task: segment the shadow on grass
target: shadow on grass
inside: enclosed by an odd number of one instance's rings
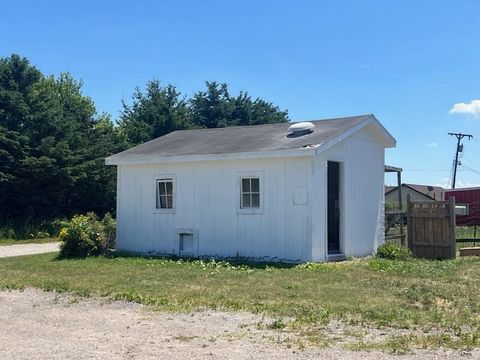
[[[298,266],[299,262],[287,262],[278,260],[278,261],[270,259],[268,260],[244,258],[243,257],[227,258],[207,256],[203,257],[185,257],[173,255],[148,254],[144,254],[131,252],[111,250],[104,256],[108,258],[138,258],[147,260],[152,259],[165,260],[175,262],[179,261],[187,263],[195,263],[202,260],[206,264],[211,263],[220,262],[234,266],[243,266],[256,269],[276,268],[283,269],[289,269]]]
[[[206,264],[213,263],[223,263],[227,265],[248,267],[254,269],[265,269],[269,268],[288,269],[298,266],[301,262],[294,262],[276,261],[271,259],[267,260],[244,258],[240,257],[234,258],[227,258],[207,256],[203,257],[183,257],[174,255],[146,254],[123,251],[118,251],[111,249],[105,254],[86,256],[62,256],[61,252],[50,261],[84,260],[93,257],[103,257],[108,259],[123,258],[133,258],[149,260],[163,260],[175,262],[194,263],[202,261]]]

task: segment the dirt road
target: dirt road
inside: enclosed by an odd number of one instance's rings
[[[267,329],[258,325],[268,321],[260,316],[244,313],[202,312],[191,314],[174,314],[154,312],[140,305],[126,302],[112,302],[102,299],[87,299],[29,289],[22,291],[0,291],[0,359],[164,359],[342,359],[360,359],[364,360],[383,359],[403,359],[403,356],[393,356],[378,352],[352,352],[339,349],[316,349],[300,350],[288,342],[289,334]],[[480,352],[465,354],[449,351],[428,351],[410,355],[405,358],[418,359],[429,359],[478,358]]]
[[[45,243],[43,244],[22,244],[16,245],[0,246],[0,258],[7,257],[12,257],[17,256],[38,254],[51,252],[55,252],[59,250],[59,243]]]

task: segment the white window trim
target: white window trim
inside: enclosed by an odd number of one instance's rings
[[[253,171],[251,172],[239,172],[237,176],[236,197],[236,202],[237,214],[244,215],[259,215],[264,214],[264,175],[262,171]],[[259,178],[259,189],[260,195],[259,193],[260,207],[258,208],[242,208],[241,205],[242,181],[243,178]]]
[[[175,213],[176,207],[177,198],[176,193],[176,175],[172,174],[155,174],[154,177],[154,185],[153,190],[154,188],[153,199],[153,213]],[[156,208],[157,202],[157,187],[158,181],[164,180],[168,180],[167,179],[172,181],[172,202],[173,200],[172,208]]]

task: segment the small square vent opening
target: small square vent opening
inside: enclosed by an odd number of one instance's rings
[[[183,234],[179,234],[179,255],[182,256],[193,256],[194,254],[194,235],[190,233],[181,233]]]

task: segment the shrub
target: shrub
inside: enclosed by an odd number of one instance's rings
[[[57,235],[62,226],[62,220],[37,220],[30,218],[20,218],[18,219],[1,219],[0,224],[0,238],[12,239],[16,240],[38,238],[46,238],[51,237],[52,233]]]
[[[108,249],[114,247],[115,231],[115,221],[109,213],[100,221],[98,217],[93,213],[89,213],[85,215],[76,215],[60,230],[59,239],[61,242],[59,258],[82,258],[88,256],[95,256],[105,254]]]
[[[379,246],[377,250],[376,256],[382,258],[391,259],[395,259],[404,260],[409,258],[410,256],[410,252],[408,248],[404,247],[402,247],[394,243],[387,243]]]
[[[112,249],[115,247],[116,229],[116,220],[112,217],[110,213],[106,213],[104,217],[101,222],[103,226],[105,237],[105,244],[107,251],[108,249]]]

